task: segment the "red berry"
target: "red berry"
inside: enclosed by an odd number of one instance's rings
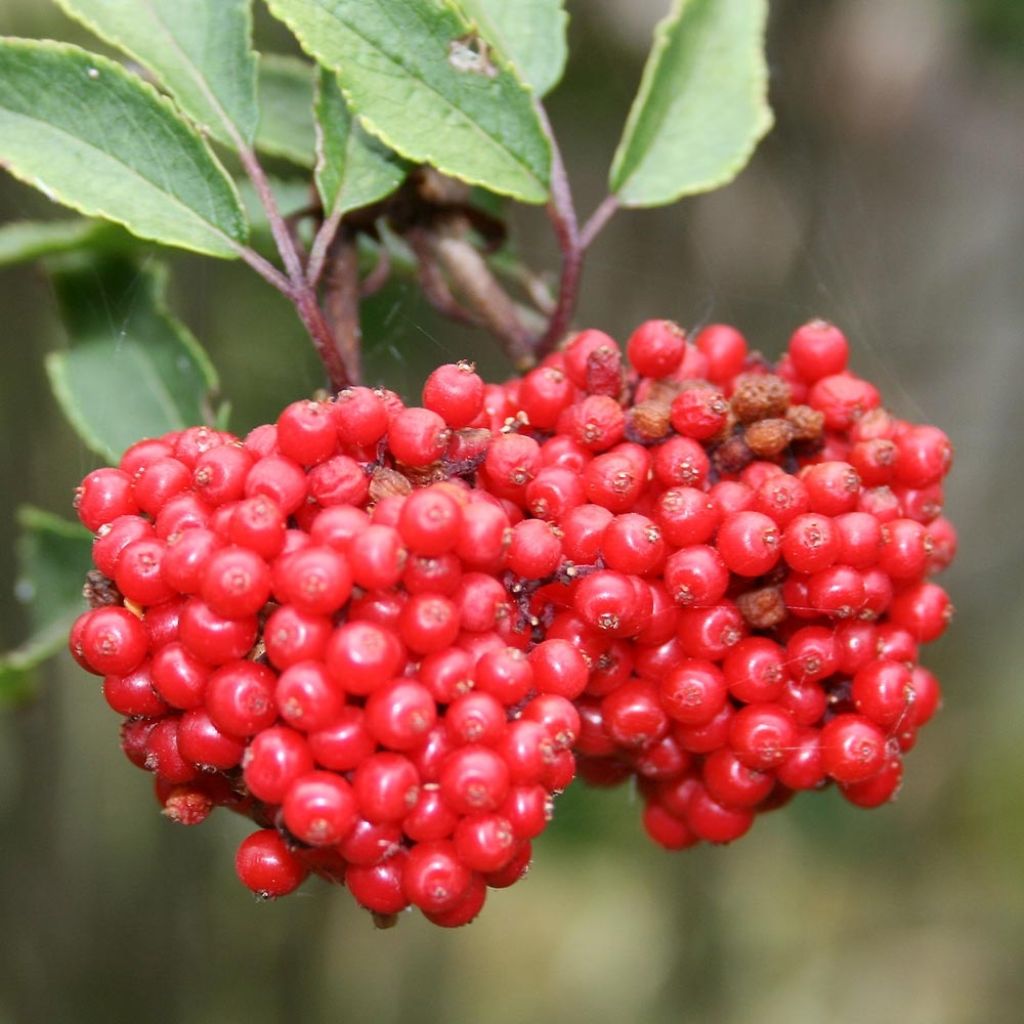
[[[249,498],[263,496],[269,499],[286,515],[294,514],[305,500],[307,492],[307,478],[301,467],[294,461],[282,455],[268,455],[255,462],[249,472],[245,484],[245,495]]]
[[[280,897],[294,891],[304,880],[308,871],[296,855],[289,850],[281,836],[274,829],[263,829],[248,836],[240,845],[236,857],[235,865],[238,876],[243,883],[260,897],[266,899]]]
[[[727,684],[721,670],[711,661],[687,660],[671,671],[662,681],[660,687],[661,699],[667,713],[676,721],[688,726],[700,726],[711,722],[725,707],[728,695]]]
[[[470,814],[490,811],[498,808],[508,792],[510,777],[508,765],[499,755],[489,748],[477,745],[468,745],[454,751],[449,757],[443,769],[440,779],[441,793],[446,803],[459,814]]]
[[[748,348],[746,340],[740,332],[731,326],[719,324],[711,324],[701,330],[694,339],[694,343],[701,354],[706,358],[708,365],[708,379],[717,384],[725,384],[742,371],[747,355]]]
[[[191,599],[185,606],[181,615],[179,630],[181,642],[197,657],[206,664],[215,666],[246,656],[256,640],[258,625],[255,616],[242,619],[228,619],[218,615],[199,599]]]
[[[311,615],[330,615],[338,611],[351,595],[353,583],[353,573],[346,558],[331,548],[312,545],[284,556],[275,566],[274,589],[278,598]]]
[[[220,770],[224,771],[236,767],[241,761],[246,746],[242,740],[222,732],[213,722],[204,707],[189,709],[180,717],[178,731],[178,744],[181,755],[192,764],[204,771]]]
[[[410,850],[403,872],[403,887],[407,900],[425,912],[438,913],[452,908],[469,887],[472,875],[469,868],[460,861],[454,844],[446,839],[428,843],[419,843]]]
[[[368,757],[360,763],[356,769],[353,781],[354,790],[360,813],[370,822],[399,822],[415,807],[419,791],[419,776],[411,760],[397,753],[381,752]]]
[[[197,708],[203,706],[206,685],[211,669],[179,642],[172,642],[161,646],[153,652],[151,665],[152,685],[164,700],[174,707],[182,709]]]
[[[752,769],[738,757],[735,752],[727,748],[720,748],[705,759],[702,771],[703,782],[710,797],[726,808],[746,808],[755,807],[771,793],[775,781],[772,774]]]
[[[365,726],[363,709],[352,706],[345,706],[338,713],[334,720],[322,729],[309,733],[307,738],[310,750],[319,766],[336,771],[345,772],[354,770],[376,750],[376,742]]]
[[[743,511],[726,516],[719,527],[716,540],[716,547],[728,570],[743,576],[759,576],[768,572],[780,558],[780,534],[777,524],[769,517],[756,511]]]
[[[255,553],[242,547],[226,547],[215,552],[208,560],[201,576],[200,596],[214,612],[227,618],[238,619],[253,615],[262,608],[270,596],[271,586],[270,571],[265,561]]]
[[[945,591],[934,583],[922,582],[905,587],[894,596],[889,607],[889,616],[892,623],[910,633],[913,638],[921,643],[930,643],[940,637],[952,618],[953,608]]]
[[[461,362],[441,366],[430,374],[423,388],[423,403],[426,408],[441,416],[450,428],[456,429],[468,426],[475,420],[482,410],[484,397],[484,381],[475,373],[473,363]]]
[[[293,782],[314,770],[313,757],[304,737],[298,732],[289,728],[276,726],[264,730],[254,737],[245,752],[243,763],[243,778],[248,791],[260,800],[276,804],[282,803]]]
[[[731,723],[729,737],[730,745],[739,760],[749,768],[759,771],[767,771],[778,767],[793,746],[797,735],[797,727],[790,712],[776,703],[751,704],[738,710]]]
[[[582,653],[567,640],[549,639],[537,644],[527,657],[533,670],[533,683],[542,694],[552,694],[571,699],[578,697],[586,687],[588,674],[587,662]]]
[[[155,605],[169,600],[174,596],[174,592],[164,579],[162,573],[162,565],[167,546],[163,540],[154,537],[135,541],[127,545],[120,553],[114,578],[118,590],[128,599],[142,605]]]
[[[699,842],[699,838],[685,821],[673,815],[658,803],[648,803],[643,812],[642,821],[645,832],[651,840],[668,850],[682,850]]]
[[[404,751],[417,746],[434,725],[437,718],[437,708],[433,697],[426,687],[411,679],[397,679],[376,688],[367,700],[365,708],[365,726],[378,743],[393,750]]]
[[[121,516],[135,516],[139,511],[134,497],[131,476],[119,469],[101,468],[88,474],[76,490],[74,506],[79,518],[88,529],[94,532]]]
[[[640,325],[627,340],[626,350],[629,361],[640,375],[653,378],[667,377],[679,367],[685,351],[686,333],[674,322],[666,320],[649,320]]]
[[[321,462],[334,454],[337,442],[337,431],[333,409],[329,404],[315,401],[299,401],[291,404],[284,409],[277,419],[277,443],[281,454],[303,465],[311,466]]]
[[[275,701],[281,717],[290,725],[304,732],[315,732],[328,727],[338,716],[345,704],[344,692],[321,662],[303,660],[286,668],[277,679],[274,693]]]
[[[108,704],[114,711],[127,717],[158,717],[171,710],[154,688],[150,666],[144,663],[133,672],[125,675],[108,675],[103,680],[103,693]]]
[[[406,908],[409,903],[404,891],[403,882],[404,866],[408,855],[403,848],[373,866],[350,865],[345,872],[345,885],[359,904],[375,913],[386,915],[395,914]]]
[[[275,674],[265,666],[249,661],[233,661],[213,673],[208,680],[205,700],[208,713],[217,728],[233,736],[244,737],[252,736],[273,724],[278,712],[274,697]]]
[[[451,433],[442,417],[428,409],[414,407],[401,410],[390,422],[388,432],[388,444],[393,455],[400,462],[412,467],[426,466],[436,461],[444,454]]]
[[[672,427],[682,436],[696,440],[706,440],[721,432],[726,423],[729,406],[722,393],[712,387],[694,386],[681,391],[673,400],[670,414]]]
[[[862,715],[850,714],[840,714],[824,725],[820,735],[822,764],[826,773],[838,782],[845,784],[861,782],[869,779],[882,769],[886,758],[886,737],[878,727]]]
[[[726,808],[711,797],[703,786],[698,786],[693,791],[688,802],[686,812],[686,822],[693,834],[706,841],[716,843],[727,843],[738,839],[748,831],[753,823],[753,813],[750,809]]]
[[[300,840],[315,846],[330,846],[339,844],[356,823],[356,799],[348,782],[333,772],[311,771],[292,782],[283,804],[283,817],[288,830]]]
[[[823,320],[813,320],[795,330],[789,341],[789,355],[795,370],[806,383],[811,384],[825,377],[840,373],[845,370],[849,354],[849,346],[845,336],[837,327]]]
[[[717,549],[703,545],[695,545],[679,549],[667,558],[664,569],[664,581],[669,593],[677,604],[689,607],[704,607],[716,604],[725,594],[729,581],[729,570]]]
[[[516,837],[509,821],[497,812],[461,818],[455,829],[453,837],[456,855],[461,863],[471,870],[481,872],[491,872],[500,870],[510,861],[516,850]]]
[[[356,448],[362,448],[376,443],[388,429],[388,417],[387,410],[380,396],[369,388],[361,387],[347,388],[339,393],[334,403],[335,423],[339,439],[344,443]]]
[[[93,610],[83,618],[79,633],[81,649],[80,656],[91,670],[98,675],[127,675],[135,671],[144,660],[149,644],[148,635],[140,619],[125,608],[117,606],[108,606]]]

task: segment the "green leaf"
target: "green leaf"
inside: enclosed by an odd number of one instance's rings
[[[138,244],[116,224],[83,218],[65,220],[13,222],[0,227],[0,267],[34,260],[43,256],[89,248],[106,249],[122,249]]]
[[[518,70],[522,79],[533,88],[537,96],[543,96],[553,88],[562,77],[568,53],[566,37],[568,17],[560,0],[460,0],[461,6],[489,42],[505,55]]]
[[[115,62],[70,45],[44,41],[0,39],[0,164],[21,180],[43,191],[49,198],[82,212],[118,222],[140,237],[222,257],[235,256],[247,230],[244,214],[230,178],[195,131],[179,118],[171,102]]]
[[[771,127],[774,120],[767,102],[767,68],[764,53],[764,36],[768,0],[675,0],[670,15],[656,27],[654,43],[612,167],[609,187],[624,206],[640,207],[664,205],[686,195],[712,190],[731,181],[747,163],[757,143]]]
[[[217,387],[217,376],[204,351],[186,328],[169,313],[164,304],[166,273],[162,265],[150,260],[143,268],[128,259],[89,260],[68,258],[53,269],[53,280],[71,347],[48,355],[46,367],[55,396],[78,434],[90,449],[115,463],[125,448],[141,437],[156,436],[207,421],[209,392]]]
[[[15,597],[26,606],[29,629],[29,637],[15,649],[0,656],[0,704],[23,698],[29,690],[31,670],[61,649],[66,643],[68,632],[75,618],[85,609],[81,592],[86,573],[91,567],[92,536],[84,527],[35,508],[25,507],[19,510],[18,519],[22,532],[17,544],[19,573],[15,586]]]
[[[263,152],[284,158],[304,167],[312,167],[315,161],[315,140],[313,102],[315,68],[300,58],[266,54],[260,56],[258,81],[260,116],[255,145]]]
[[[65,11],[110,44],[118,48],[152,71],[189,117],[210,132],[218,141],[237,147],[238,140],[252,144],[258,117],[256,89],[256,59],[251,47],[252,23],[251,0],[56,0]]]
[[[503,57],[483,42],[450,0],[267,0],[271,11],[289,25],[306,51],[326,67],[337,72],[348,104],[367,130],[410,161],[430,163],[447,174],[527,202],[540,203],[547,199],[552,152],[528,89],[521,84]]]
[[[370,204],[388,195],[400,185],[407,171],[404,161],[365,131],[351,115],[335,75],[321,68],[316,98],[317,142],[316,183],[326,214],[343,213]]]

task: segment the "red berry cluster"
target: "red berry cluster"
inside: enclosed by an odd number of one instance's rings
[[[780,362],[773,367],[728,326],[708,326],[691,342],[672,322],[648,321],[629,337],[626,362],[613,338],[585,330],[523,378],[486,386],[468,364],[442,366],[426,381],[422,407],[407,407],[391,392],[353,387],[329,401],[296,402],[243,440],[201,427],[137,443],[114,468],[89,473],[77,493],[78,515],[96,535],[89,610],[73,626],[70,649],[83,666],[102,677],[107,703],[125,717],[121,743],[132,762],[153,772],[165,814],[185,824],[199,823],[218,804],[248,815],[261,827],[241,844],[236,863],[242,882],[266,897],[290,893],[310,871],[346,885],[359,903],[385,918],[412,904],[438,925],[463,925],[481,910],[488,887],[509,886],[524,874],[557,795],[575,776],[605,786],[636,775],[646,802],[644,827],[668,848],[733,840],[795,792],[836,782],[851,803],[872,807],[890,798],[900,782],[903,755],[940,701],[936,678],[917,664],[918,644],[937,638],[949,619],[949,599],[928,577],[952,560],[956,534],[940,513],[952,448],[941,430],[904,423],[882,409],[876,388],[845,370],[849,346],[839,329],[819,321],[798,328]]]

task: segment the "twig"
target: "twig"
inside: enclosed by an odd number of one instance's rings
[[[616,195],[608,195],[598,206],[580,231],[580,247],[584,250],[588,249],[596,237],[619,208],[619,203]]]

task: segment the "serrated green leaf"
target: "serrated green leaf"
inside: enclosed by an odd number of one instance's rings
[[[221,257],[234,257],[248,229],[236,189],[203,140],[177,114],[172,103],[117,63],[71,45],[52,42],[0,39],[0,166],[54,200],[84,213],[116,221],[140,237]]]
[[[259,60],[259,75],[258,80],[260,116],[256,137],[256,148],[273,156],[278,156],[304,167],[312,167],[315,161],[314,96],[315,67],[302,59],[278,55],[262,54]]]
[[[400,185],[407,171],[406,163],[378,140],[366,133],[351,115],[335,75],[321,68],[316,97],[317,148],[316,183],[325,212],[341,214],[370,204],[388,195]]]
[[[56,0],[65,11],[111,45],[117,47],[151,70],[189,116],[222,143],[236,147],[238,140],[252,144],[258,119],[256,88],[256,56],[251,47],[252,23],[251,0]]]
[[[27,639],[15,649],[0,656],[0,704],[23,698],[29,691],[31,670],[61,649],[73,621],[85,608],[82,591],[85,574],[91,566],[91,535],[84,527],[35,508],[26,507],[19,510],[18,519],[21,531],[17,546],[19,574],[15,584],[15,597],[26,606],[29,631]]]
[[[432,164],[447,174],[535,204],[548,198],[551,150],[528,89],[521,84],[504,58],[475,35],[470,24],[449,0],[267,0],[271,11],[289,25],[306,51],[326,67],[337,72],[347,101],[366,129],[408,160]]]
[[[102,221],[80,218],[54,221],[19,221],[0,226],[0,267],[33,260],[44,256],[90,248],[111,249],[122,249],[139,244],[118,226]]]
[[[69,348],[50,354],[45,362],[51,385],[61,407],[84,443],[109,461],[116,462],[123,450],[140,437],[152,437],[207,421],[208,395],[217,385],[217,376],[205,352],[184,326],[169,313],[164,303],[165,268],[152,260],[143,267],[125,258],[96,261],[68,259],[53,269],[54,284],[70,343]]]
[[[566,37],[568,18],[561,0],[460,0],[460,5],[487,39],[503,53],[518,70],[522,79],[533,88],[538,96],[544,96],[559,82],[563,74],[568,52]]]
[[[767,100],[767,67],[763,49],[768,0],[675,0],[670,15],[657,26],[654,43],[613,164],[609,187],[624,206],[640,207],[664,205],[686,195],[712,190],[732,180],[746,164],[758,143],[774,121]]]

